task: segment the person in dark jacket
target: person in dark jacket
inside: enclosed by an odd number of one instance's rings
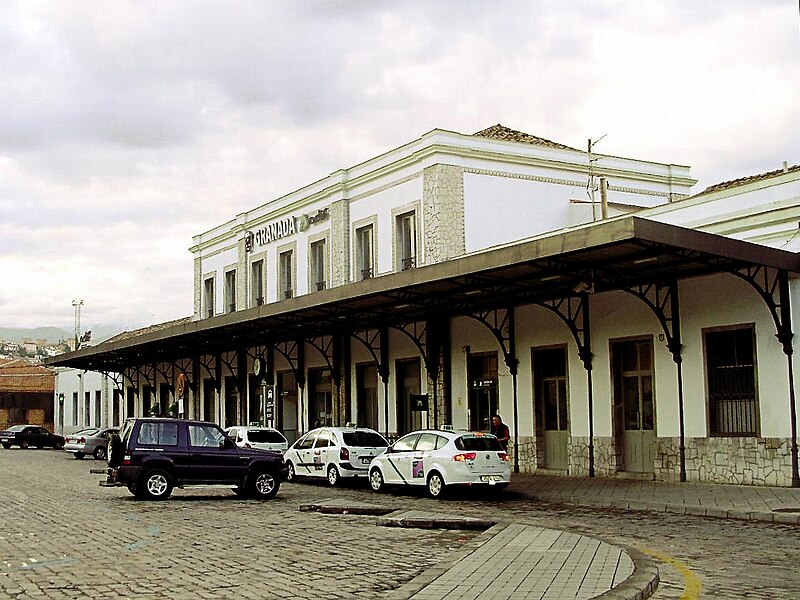
[[[510,436],[510,432],[508,427],[505,423],[504,424],[499,414],[492,417],[492,424],[491,433],[497,437],[502,447],[507,451]]]

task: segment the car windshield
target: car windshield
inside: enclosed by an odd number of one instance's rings
[[[280,432],[272,430],[256,429],[252,429],[247,431],[248,440],[255,443],[283,443],[287,441]]]
[[[388,446],[388,442],[379,433],[368,431],[356,431],[352,432],[344,432],[343,435],[344,444],[349,447],[384,447]]]
[[[454,443],[457,449],[464,451],[481,451],[485,450],[496,451],[504,451],[498,439],[492,435],[463,435],[456,439]]]

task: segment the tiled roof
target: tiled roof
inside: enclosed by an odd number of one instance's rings
[[[740,178],[724,182],[718,183],[708,187],[696,195],[698,196],[704,194],[732,188],[749,183],[764,180],[784,174],[800,171],[800,165],[795,165],[785,169],[780,169],[755,175]]]
[[[193,321],[191,316],[157,324],[134,330],[122,332],[104,341],[103,343],[112,343],[168,328]]]
[[[518,142],[544,146],[554,148],[569,150],[576,150],[576,149],[559,143],[519,131],[511,129],[500,124],[497,124],[475,133],[472,135],[476,136],[500,140]]]

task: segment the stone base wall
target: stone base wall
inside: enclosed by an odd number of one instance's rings
[[[713,483],[791,487],[791,443],[790,439],[774,438],[748,438],[689,438],[685,440],[686,472],[687,481]],[[671,481],[680,481],[679,438],[658,438],[655,469],[656,480]]]
[[[594,438],[594,459],[595,475],[600,476],[609,476],[617,472],[617,458],[612,438]],[[569,463],[567,469],[567,474],[575,476],[587,476],[589,472],[589,462],[588,437],[571,437],[568,442],[568,449]],[[533,473],[537,471],[544,458],[536,437],[521,436],[518,443],[519,451],[519,471],[525,473]],[[513,440],[508,449],[513,461]]]
[[[791,440],[782,438],[691,438],[686,440],[686,474],[688,482],[791,487]],[[676,482],[680,480],[679,438],[657,438],[654,480]],[[599,437],[594,439],[594,460],[595,476],[608,477],[623,473],[619,465],[619,456],[612,437]],[[588,437],[572,437],[568,443],[569,466],[566,473],[571,476],[584,477],[589,473]],[[544,460],[538,449],[536,437],[519,437],[519,471],[525,473],[535,473]],[[513,456],[513,445],[509,445],[509,451]]]

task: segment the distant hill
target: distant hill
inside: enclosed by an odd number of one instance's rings
[[[6,328],[0,327],[0,339],[8,341],[20,342],[27,339],[34,340],[44,340],[55,344],[62,340],[67,340],[73,337],[74,331],[56,327],[18,328]],[[92,331],[91,343],[95,344],[98,343],[123,331],[123,328],[117,327],[105,326],[93,327],[81,327],[82,334],[88,330]]]

